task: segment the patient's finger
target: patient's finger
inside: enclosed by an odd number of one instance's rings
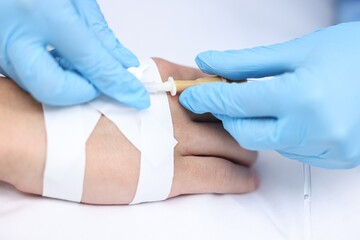
[[[203,157],[189,156],[187,157],[183,157],[175,161],[175,171],[173,184],[170,196],[168,197],[173,197],[178,195],[187,194],[212,193],[228,194],[233,193],[246,193],[255,190],[259,184],[258,178],[254,171],[246,167],[238,165],[224,159],[213,157]]]
[[[215,156],[223,158],[228,159],[237,163],[248,166],[254,163],[256,159],[256,152],[251,152],[243,149],[231,136],[228,132],[224,130],[221,124],[213,123],[193,123],[194,131],[188,131],[191,132],[192,136],[188,141],[184,142],[185,146],[185,155]]]

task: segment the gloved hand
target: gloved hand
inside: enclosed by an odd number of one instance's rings
[[[49,1],[35,0],[1,0],[0,5],[0,73],[8,76],[13,79],[23,88],[31,93],[38,100],[49,105],[71,105],[86,102],[96,98],[101,92],[127,105],[142,109],[148,107],[150,103],[148,94],[143,86],[126,68],[140,65],[135,55],[121,45],[109,28],[95,0],[53,0]],[[50,53],[45,49],[47,45],[54,46],[56,50]]]
[[[273,76],[272,80],[256,81],[241,84],[233,83],[206,84],[189,89],[181,95],[180,100],[183,106],[196,113],[211,112],[222,121],[225,128],[243,147],[253,150],[276,150],[286,157],[316,166],[327,168],[350,168],[359,165],[360,161],[360,28],[360,22],[354,22],[335,26],[320,30],[304,37],[280,44],[236,51],[227,51],[223,52],[211,51],[200,54],[196,60],[199,67],[206,73],[219,75],[232,80]]]

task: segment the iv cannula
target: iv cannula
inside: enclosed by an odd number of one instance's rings
[[[144,83],[145,88],[147,89],[149,93],[168,92],[173,96],[185,90],[186,88],[206,83],[214,83],[221,82],[225,83],[230,81],[224,78],[220,77],[209,77],[199,78],[195,80],[174,80],[174,78],[173,77],[169,77],[167,81],[161,83],[151,82]],[[243,82],[247,80],[239,80],[241,81],[236,81],[239,82]]]

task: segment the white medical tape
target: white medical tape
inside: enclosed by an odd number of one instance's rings
[[[43,196],[77,202],[80,202],[83,194],[83,184],[85,172],[86,156],[86,143],[102,114],[85,105],[71,107],[63,108],[43,106],[47,136],[47,152],[43,183]]]
[[[44,106],[44,111],[48,142],[47,159],[44,176],[44,185],[43,196],[78,202],[81,201],[86,160],[86,143],[102,114],[112,121],[117,127],[141,153],[140,172],[136,194],[131,204],[164,200],[170,195],[174,171],[174,148],[177,142],[173,136],[173,127],[169,104],[166,93],[150,94],[151,107],[143,111],[139,111],[114,101],[108,97],[103,96],[88,104],[66,108],[59,108]],[[143,62],[134,75],[142,77],[142,82],[161,82],[161,77],[155,63],[150,59]]]
[[[177,143],[173,136],[173,128],[171,114],[167,97],[168,96],[164,93],[150,95],[151,105],[148,109],[140,111],[130,108],[115,102],[108,97],[104,96],[89,104],[103,114],[114,123],[125,136],[141,153],[141,158],[140,171],[137,189],[135,196],[131,204],[164,200],[169,196],[172,184],[174,171],[174,148]],[[149,59],[150,60],[142,61],[141,66],[136,70],[141,72],[131,71],[135,76],[142,76],[141,82],[160,82],[162,81],[156,65],[153,60]]]
[[[134,146],[141,152],[141,141],[140,136],[141,129],[139,111],[137,110],[118,103],[114,103],[114,100],[110,99],[111,98],[105,96],[101,96],[95,101],[89,103],[89,107],[90,106],[101,113],[114,123],[117,127]]]
[[[136,194],[131,204],[135,204],[143,202],[148,202],[164,200],[169,196],[173,180],[174,170],[174,148],[177,142],[174,136],[172,120],[168,99],[166,93],[158,93],[156,94],[150,94],[151,104],[150,108],[140,112],[141,126],[141,163],[140,172]],[[160,74],[154,61],[150,59],[143,64],[149,65],[150,67],[144,71],[143,82],[162,82]]]

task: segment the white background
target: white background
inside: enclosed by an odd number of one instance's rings
[[[241,239],[303,239],[302,166],[296,162],[284,159],[274,153],[265,152],[260,154],[260,158],[255,167],[261,176],[262,184],[259,190],[255,193],[239,196],[233,195],[219,196],[215,195],[187,196],[160,203],[126,206],[99,207],[74,204],[24,195],[15,191],[9,186],[0,184],[0,240],[25,239],[47,240],[52,239],[110,239]],[[110,25],[123,44],[140,56],[159,56],[180,63],[194,66],[194,57],[201,51],[212,49],[236,49],[284,41],[297,37],[333,23],[335,5],[329,0],[217,0],[179,0],[127,1],[101,0],[99,2]],[[312,206],[314,239],[359,239],[360,233],[360,197],[359,190],[360,182],[359,169],[348,171],[332,171],[313,169],[313,199]]]

